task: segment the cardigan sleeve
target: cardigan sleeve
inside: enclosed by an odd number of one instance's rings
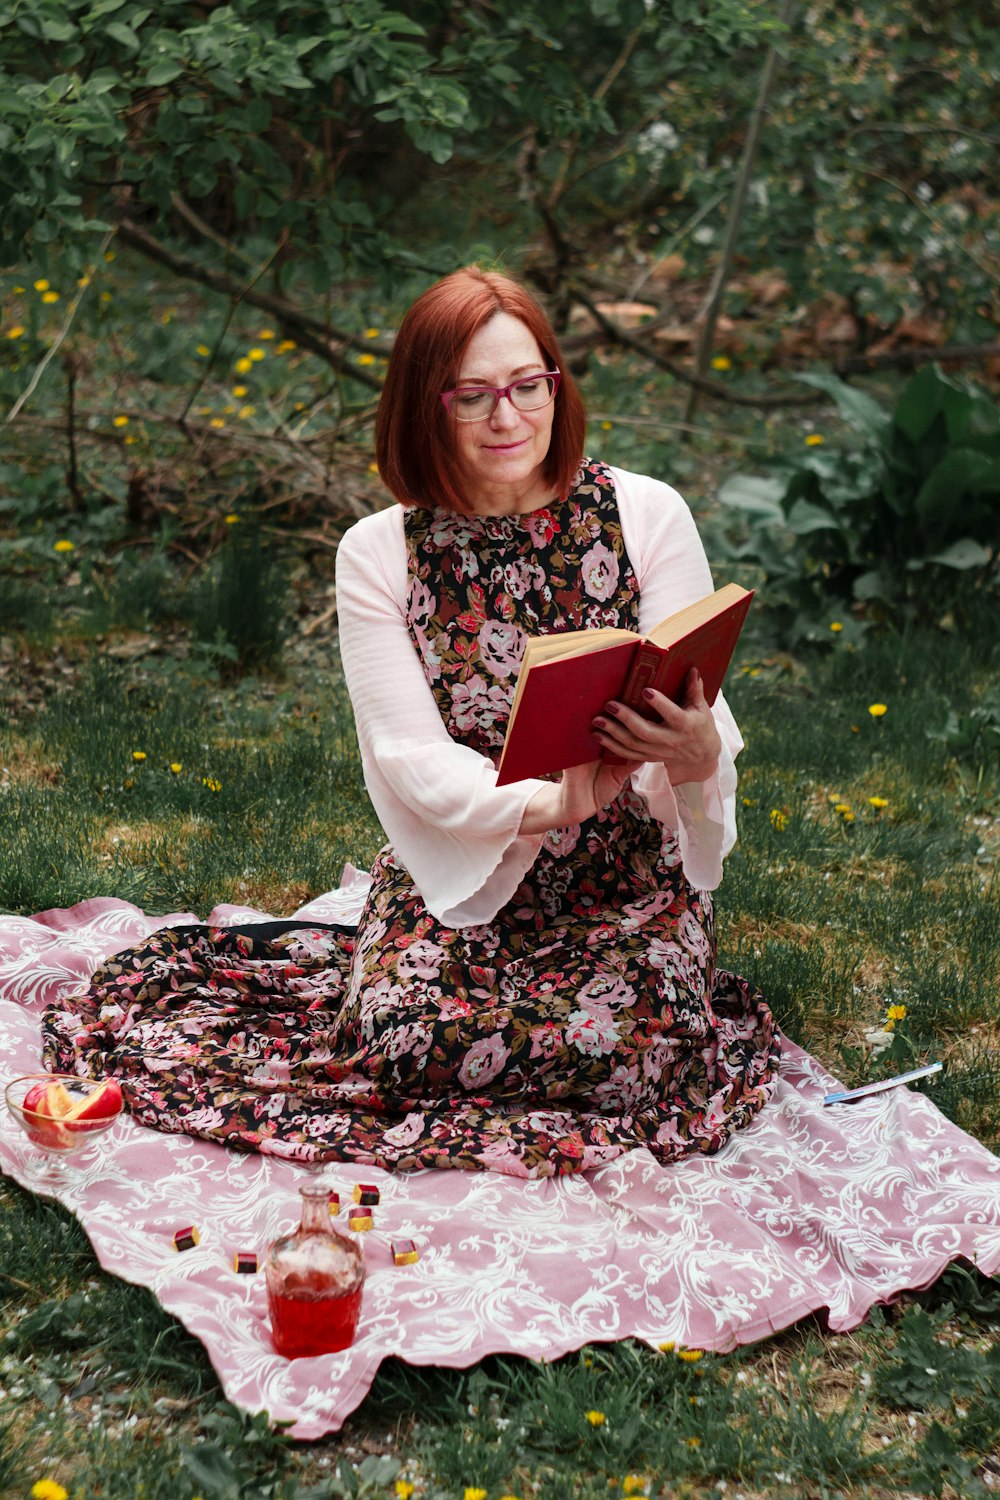
[[[640,584],[640,632],[651,631],[663,618],[712,592],[714,585],[706,556],[691,513],[680,495],[664,483],[613,468],[625,546]],[[696,889],[714,890],[722,879],[722,861],[736,842],[735,794],[737,781],[734,761],[744,743],[730,709],[720,693],[712,709],[722,744],[716,773],[704,782],[672,785],[662,764],[647,763],[632,774],[632,785],[644,796],[650,811],[664,827],[676,833],[685,876]]]
[[[534,779],[497,789],[495,769],[485,757],[453,741],[446,729],[406,625],[406,557],[402,507],[396,506],[355,523],[344,536],[337,553],[336,584],[341,656],[347,687],[353,705],[366,786],[387,837],[419,890],[430,913],[447,926],[460,927],[487,922],[510,900],[541,846],[542,835],[518,835],[525,806],[544,783]]]

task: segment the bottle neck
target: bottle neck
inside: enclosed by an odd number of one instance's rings
[[[299,1189],[302,1202],[300,1232],[329,1232],[329,1190],[316,1184],[310,1184]]]

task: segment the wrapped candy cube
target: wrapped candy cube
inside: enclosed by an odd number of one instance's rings
[[[329,1215],[336,1218],[339,1214],[341,1200],[338,1192],[331,1190],[329,1194]]]
[[[360,1183],[354,1186],[353,1193],[354,1200],[357,1204],[365,1206],[377,1206],[380,1201],[380,1191],[376,1185]]]
[[[258,1269],[258,1258],[256,1252],[238,1251],[234,1254],[233,1267],[238,1274],[255,1274]]]
[[[400,1266],[415,1263],[419,1258],[419,1253],[413,1239],[400,1239],[391,1242],[391,1251],[394,1264]]]
[[[371,1212],[365,1208],[352,1211],[348,1218],[348,1228],[358,1232],[367,1232],[373,1228],[373,1218]]]
[[[197,1226],[189,1226],[177,1230],[173,1237],[174,1248],[179,1252],[187,1250],[198,1245],[200,1241],[200,1232]]]

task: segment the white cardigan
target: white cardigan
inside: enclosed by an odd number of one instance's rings
[[[495,768],[481,754],[450,739],[406,625],[407,565],[403,506],[396,505],[358,521],[344,536],[337,553],[336,582],[340,644],[344,672],[355,715],[366,786],[385,833],[432,915],[449,928],[487,923],[508,902],[542,846],[543,834],[517,834],[527,802],[546,783],[532,779],[497,789]],[[690,511],[679,494],[663,482],[612,468],[624,543],[640,587],[639,630],[646,633],[664,617],[713,591],[709,566]],[[685,876],[696,889],[713,890],[721,880],[723,859],[735,842],[735,757],[744,742],[721,694],[713,710],[723,744],[717,772],[706,782],[672,786],[662,764],[645,764],[630,778],[663,828],[677,837]]]

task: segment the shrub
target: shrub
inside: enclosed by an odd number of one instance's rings
[[[794,637],[814,635],[820,620],[827,639],[831,605],[858,606],[869,620],[901,610],[937,618],[988,583],[996,558],[989,544],[996,534],[1000,495],[1000,411],[983,391],[956,382],[929,364],[906,384],[891,414],[868,396],[831,375],[811,374],[799,378],[832,396],[850,432],[850,444],[807,447],[776,459],[772,476],[735,475],[721,487],[719,500],[747,517],[749,534],[730,554],[734,559],[755,564],[768,582],[766,602],[782,610]]]

